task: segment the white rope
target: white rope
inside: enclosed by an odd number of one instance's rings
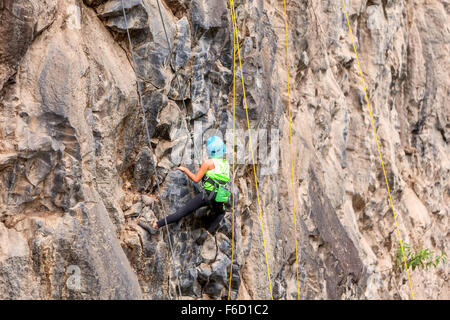
[[[172,49],[170,43],[165,25],[164,20],[161,9],[160,0],[155,0],[157,1],[158,9],[165,36],[168,47],[170,53],[172,53]],[[190,117],[189,117],[186,122],[188,127],[188,131],[190,132],[190,136],[192,141],[192,147],[194,151],[194,158],[199,159],[200,159],[200,156],[195,154],[195,146],[192,131],[192,129],[190,125]],[[187,108],[184,99],[184,95],[186,91],[186,87],[181,96],[181,101],[182,99],[183,106],[187,113]],[[175,78],[177,82],[178,87],[181,92],[181,88],[179,80],[177,76],[178,72],[175,69]],[[169,58],[170,58],[170,54],[169,53]]]
[[[131,57],[136,77],[137,86],[138,88],[139,102],[141,106],[146,133],[149,147],[152,152],[154,159],[157,159],[153,149],[151,145],[150,136],[148,125],[142,100],[142,93],[141,82],[140,82],[136,71],[137,69],[134,54],[133,48],[129,31],[128,26],[126,14],[123,0],[121,0],[122,8],[127,35],[129,43]],[[177,272],[172,243],[170,233],[167,222],[166,215],[166,211],[163,199],[161,196],[160,184],[158,179],[156,167],[155,160],[152,161],[154,171],[157,188],[158,193],[163,211],[166,228],[168,236],[169,247],[170,247],[172,261],[175,274],[177,278],[177,284],[179,297],[181,297],[181,293],[179,276]],[[170,283],[169,285],[169,296],[170,294]],[[164,24],[163,26],[165,31]],[[158,4],[159,7],[159,1]]]

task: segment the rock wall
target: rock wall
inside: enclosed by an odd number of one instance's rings
[[[199,190],[175,167],[182,164],[195,171],[201,158],[202,131],[217,130],[225,135],[232,126],[233,43],[229,3],[217,0],[161,0],[162,26],[156,0],[124,0],[127,19],[123,17],[122,0],[15,1],[2,0],[0,10],[0,299],[175,299],[179,285],[183,299],[218,299],[227,297],[231,259],[232,218],[229,212],[213,237],[203,229],[211,216],[206,207],[169,228],[174,250],[172,259],[165,228],[151,233],[137,225],[137,220],[148,222],[174,212]],[[406,275],[393,268],[398,237],[341,1],[288,1],[289,47],[295,171],[296,218],[301,299],[407,299],[411,295]],[[448,106],[449,1],[352,0],[346,1],[373,112],[402,238],[416,248],[424,247],[449,253],[449,112]],[[283,1],[235,1],[250,123],[258,157],[257,172],[266,247],[274,299],[297,299],[295,246],[290,167]],[[236,203],[235,240],[231,289],[233,299],[270,299],[259,212],[249,149],[239,68],[236,72],[238,158],[242,160],[236,167]],[[442,265],[434,269],[410,272],[416,299],[449,299],[448,266]],[[142,99],[155,156],[148,144],[138,96],[138,86],[142,92]],[[128,27],[137,66],[133,65],[126,31]],[[274,162],[267,162],[264,153],[274,155]],[[161,185],[161,197],[157,194],[157,180]],[[231,150],[231,137],[226,135],[227,145]],[[192,148],[191,135],[198,148]]]

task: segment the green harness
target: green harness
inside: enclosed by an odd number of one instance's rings
[[[229,190],[230,170],[229,164],[223,159],[212,159],[214,163],[215,168],[206,172],[203,180],[203,189],[210,192],[207,196],[208,201],[211,201],[215,194],[215,202],[228,202],[231,194]]]

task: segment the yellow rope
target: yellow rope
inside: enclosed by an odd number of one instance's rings
[[[295,205],[295,197],[294,174],[293,158],[292,137],[292,126],[291,115],[290,92],[289,64],[289,57],[288,59],[289,54],[288,49],[288,32],[287,15],[286,2],[287,1],[283,0],[284,6],[284,19],[285,23],[286,45],[286,61],[287,75],[288,97],[288,102],[289,124],[290,148],[291,175],[292,185],[292,201],[293,207],[294,229],[295,242],[296,264],[297,290],[298,299],[300,299],[299,271],[298,257],[297,236],[296,218]]]
[[[232,163],[232,235],[231,248],[232,250],[231,257],[230,274],[228,292],[228,300],[230,300],[231,290],[231,284],[233,268],[234,250],[234,223],[235,211],[234,184],[235,160],[235,77],[235,55],[236,57],[235,49],[236,43],[235,34],[233,31],[233,134]]]
[[[370,105],[364,80],[363,75],[358,57],[357,52],[349,19],[345,3],[345,0],[342,0],[345,13],[353,46],[361,79],[368,108],[370,116],[372,126],[380,159],[385,180],[391,206],[393,214],[398,236],[400,244],[404,262],[409,284],[411,292],[412,299],[414,300],[414,295],[411,283],[411,281],[406,261],[402,239],[400,234],[393,203],[386,173],[383,161],[376,130],[374,123],[372,112]]]
[[[240,51],[238,32],[236,24],[236,21],[234,9],[234,1],[230,0],[230,6],[232,18],[234,32],[236,37],[236,41],[239,61],[241,77],[242,82],[244,103],[249,136],[250,149],[251,151],[253,169],[256,188],[258,207],[262,233],[263,241],[265,256],[267,271],[270,293],[271,299],[273,300],[272,288],[271,283],[269,265],[267,256],[267,252],[264,233],[262,214],[262,210],[261,210],[256,171],[251,135],[247,104],[246,100],[244,80],[241,58]]]

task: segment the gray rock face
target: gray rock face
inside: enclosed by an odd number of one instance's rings
[[[185,65],[191,56],[191,35],[189,23],[187,18],[184,17],[177,22],[177,35],[175,41],[174,52],[173,50],[172,66],[175,71],[177,71]]]
[[[228,21],[226,17],[228,13],[225,2],[217,0],[208,1],[204,0],[192,0],[191,11],[191,17],[193,25],[195,30],[199,28],[206,30],[213,28],[223,27],[227,26]]]
[[[311,183],[309,187],[308,193],[311,203],[311,217],[317,227],[317,235],[320,239],[322,249],[332,253],[325,259],[326,271],[327,295],[334,300],[343,295],[343,288],[338,284],[343,283],[364,281],[363,272],[363,264],[359,256],[356,248],[351,239],[347,236],[346,231],[337,217],[329,200],[323,192],[319,184],[319,180],[312,168],[309,173]]]
[[[142,46],[136,49],[136,59],[138,71],[138,75],[144,80],[150,81],[155,87],[159,88],[163,88],[166,84],[167,79],[167,75],[165,71],[165,66],[167,62],[169,52],[164,50],[160,50],[160,48],[157,44],[151,43],[147,43]]]
[[[117,239],[114,224],[106,209],[109,205],[107,195],[102,189],[101,167],[106,163],[101,159],[95,169],[96,152],[99,160],[109,153],[107,141],[101,141],[102,148],[97,153],[93,132],[83,115],[88,99],[99,95],[101,84],[114,84],[109,92],[109,102],[123,118],[125,113],[114,91],[133,96],[133,78],[125,75],[132,72],[130,66],[126,72],[106,73],[105,69],[115,61],[125,61],[126,57],[119,49],[109,47],[113,42],[109,40],[103,26],[89,8],[83,13],[84,26],[78,32],[76,40],[69,35],[73,30],[60,28],[65,20],[66,7],[61,7],[52,25],[47,31],[49,37],[39,37],[27,51],[17,85],[8,88],[8,94],[2,96],[2,103],[10,108],[18,106],[21,115],[9,137],[17,140],[16,148],[5,139],[2,147],[11,148],[8,154],[15,154],[2,170],[0,190],[3,195],[1,205],[2,237],[14,236],[15,229],[19,230],[18,246],[2,240],[0,271],[2,275],[1,287],[2,299],[10,298],[83,299],[135,299],[143,297],[137,278]],[[15,113],[2,113],[2,123],[9,122]],[[88,182],[93,173],[97,175],[99,185],[95,186]],[[119,116],[108,125],[112,131],[120,122]],[[99,54],[99,49],[102,45],[110,49],[108,55]],[[99,132],[101,137],[109,135],[100,125]],[[82,55],[83,49],[90,54]]]
[[[89,6],[93,6],[94,7],[99,5],[109,0],[84,0],[84,3]]]
[[[38,35],[53,22],[56,8],[56,0],[48,0],[34,3],[29,1],[6,0],[1,2],[0,11],[0,44],[0,90],[3,86],[17,70],[18,66],[33,40]]]
[[[99,17],[106,19],[105,24],[115,31],[125,33],[127,28],[132,31],[139,30],[148,29],[147,20],[148,22],[148,17],[147,12],[141,0],[123,1],[124,5],[122,9],[122,0],[117,0],[115,1],[109,1],[105,3],[97,8]],[[123,9],[125,9],[126,17],[123,16]]]
[[[159,111],[165,107],[168,103],[167,96],[160,91],[153,90],[155,91],[150,91],[143,94],[142,100],[144,109],[146,112],[146,118],[148,123],[148,127],[150,132],[150,136],[154,135],[156,124],[157,126],[157,119]]]
[[[49,1],[0,1],[0,299],[176,299],[179,286],[184,299],[226,299],[230,278],[232,299],[269,299],[266,251],[274,299],[297,299],[296,240],[298,248],[300,299],[408,299],[410,287],[394,266],[398,240],[381,167],[342,5],[339,1],[294,1],[288,3],[290,81],[297,239],[294,235],[291,181],[285,43],[281,2],[246,1],[235,4],[248,111],[257,162],[257,174],[262,212],[260,217],[249,151],[240,66],[236,57],[236,125],[243,150],[237,150],[246,163],[237,165],[235,176],[235,216],[232,220],[230,206],[216,233],[211,236],[204,229],[213,216],[207,206],[167,228],[149,232],[143,226],[177,211],[200,189],[175,167],[183,165],[194,171],[199,167],[190,160],[192,126],[201,124],[202,130],[217,129],[223,132],[232,127],[233,39],[228,2],[215,0],[160,0],[165,32],[156,0],[124,1],[128,25],[124,21],[121,0]],[[404,1],[358,1],[347,3],[402,238],[416,248],[448,251],[449,126],[447,106],[449,20],[446,2]],[[416,299],[449,299],[448,265],[410,272]],[[143,105],[154,155],[148,143],[138,96],[136,75],[143,94]],[[132,65],[126,30],[128,26],[136,58],[136,71]],[[261,156],[266,150],[280,157],[270,161]],[[156,182],[161,183],[161,196],[156,193]],[[172,258],[168,236],[175,249]],[[229,140],[227,159],[232,162]],[[270,141],[273,130],[280,134]]]
[[[103,4],[97,8],[98,15],[102,18],[106,18],[116,16],[123,16],[123,10],[124,8],[126,13],[135,8],[139,8],[143,10],[145,9],[141,0],[130,0],[126,1],[118,0],[111,0],[107,1],[103,1]],[[121,5],[123,1],[123,6]]]
[[[134,173],[134,182],[137,190],[141,192],[147,189],[151,183],[151,179],[154,174],[152,163],[153,162],[153,158],[151,150],[147,146],[141,150],[136,158],[135,162]]]

